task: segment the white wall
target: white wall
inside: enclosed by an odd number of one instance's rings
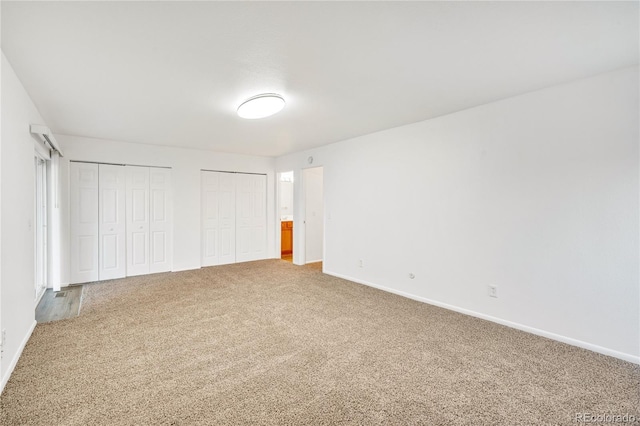
[[[307,263],[317,262],[323,260],[323,233],[324,229],[323,208],[323,171],[322,167],[316,167],[303,170],[304,202],[304,217],[305,215],[304,226],[305,249],[304,262]]]
[[[2,158],[1,154],[2,150],[2,104],[0,101],[0,351],[4,343],[1,331],[3,329],[2,322],[2,258],[2,243],[1,239],[2,233],[2,189],[2,175],[1,170]],[[3,365],[7,361],[3,362],[2,356],[0,356],[0,394],[4,388],[4,374]],[[2,90],[1,88],[2,72],[5,61],[4,55],[2,52],[0,59],[0,98]],[[0,4],[0,18],[2,8]],[[1,35],[0,40],[1,42]]]
[[[268,257],[275,257],[275,231],[276,225],[274,195],[274,158],[218,153],[209,151],[129,143],[62,135],[55,135],[65,155],[60,164],[62,235],[62,285],[69,283],[69,160],[150,166],[172,167],[173,202],[174,206],[174,224],[173,267],[174,271],[200,268],[201,264],[200,247],[201,227],[200,208],[200,169],[260,173],[267,174],[268,250]]]
[[[640,362],[639,225],[639,132],[638,67],[633,67],[499,101],[423,122],[387,130],[277,159],[276,171],[294,170],[298,179],[309,155],[315,157],[314,165],[324,165],[326,228],[324,270],[333,274],[632,361]],[[488,298],[487,285],[498,285],[499,298]],[[299,221],[303,205],[296,204],[293,218]]]
[[[6,330],[6,339],[3,343],[3,357],[0,367],[0,389],[4,388],[24,346],[35,326],[34,251],[34,140],[29,131],[29,124],[46,124],[35,107],[3,53],[1,63],[2,70],[1,81],[1,139],[2,151],[0,176],[2,200],[1,226],[2,232],[0,239],[2,268],[0,281],[2,328]]]
[[[293,182],[289,182],[279,181],[280,188],[280,218],[286,218],[292,215],[293,209]]]

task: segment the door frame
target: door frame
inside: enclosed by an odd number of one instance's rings
[[[322,221],[323,225],[322,236],[322,258],[320,261],[324,262],[326,245],[325,242],[326,215],[324,205],[325,200],[324,189],[324,167],[321,165],[314,165],[301,169],[300,176],[301,187],[300,190],[301,195],[299,204],[301,220],[300,222],[304,225],[301,230],[299,243],[301,247],[300,254],[298,259],[300,263],[295,264],[306,265],[307,263],[307,235],[306,231],[307,219],[307,210],[306,212],[307,203],[308,187],[305,178],[306,171],[313,169],[322,169],[323,174],[322,178],[323,184],[322,198],[323,202]]]
[[[34,153],[34,216],[33,220],[34,238],[34,284],[35,304],[37,305],[44,294],[48,286],[48,266],[49,262],[48,255],[48,233],[49,225],[48,202],[48,160],[36,150]],[[42,281],[42,286],[37,286],[40,280]]]
[[[327,216],[325,202],[326,204],[326,191],[324,190],[325,176],[325,167],[322,165],[313,165],[305,168],[293,169],[294,176],[293,193],[293,264],[301,266],[306,264],[306,234],[305,230],[306,206],[306,195],[304,177],[304,170],[318,168],[323,168],[323,206],[322,219],[323,225],[322,240],[323,244],[322,257],[323,263],[326,257],[326,234]],[[275,237],[276,253],[279,254],[275,257],[280,259],[281,243],[281,228],[280,177],[282,173],[286,173],[290,168],[276,173],[276,220],[274,224],[276,228]]]
[[[281,216],[282,206],[281,200],[282,194],[282,183],[281,179],[283,174],[292,174],[292,210],[291,214],[293,223],[292,234],[293,243],[292,244],[292,264],[296,249],[295,239],[296,231],[296,218],[295,214],[296,210],[296,182],[295,173],[293,170],[276,172],[276,204],[276,226],[275,239],[277,258],[282,259],[281,249],[282,245],[282,234],[281,230],[282,222],[282,214]]]

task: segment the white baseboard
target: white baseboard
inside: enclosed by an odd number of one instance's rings
[[[174,268],[170,271],[173,272],[180,272],[194,270],[200,269],[207,266],[198,266],[196,267],[192,267],[178,268]]]
[[[44,290],[46,291],[41,292],[41,293],[36,299],[34,304],[34,308],[35,310],[42,299],[45,294],[47,289]]]
[[[0,395],[5,387],[11,375],[14,370],[23,351],[37,324],[35,320],[34,321],[20,345],[17,352],[11,362],[7,370],[0,383]]]
[[[640,356],[636,356],[568,337],[514,322],[491,316],[452,305],[429,299],[376,284],[325,270],[324,273],[330,275],[360,284],[375,288],[411,299],[450,310],[503,325],[509,327],[547,338],[581,348],[627,361],[636,364],[640,364]]]
[[[317,259],[319,260],[312,260],[306,261],[305,265],[306,264],[308,264],[321,262],[324,260],[320,259]]]

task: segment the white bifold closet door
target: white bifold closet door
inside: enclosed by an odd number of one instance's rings
[[[235,263],[236,259],[236,235],[235,190],[236,174],[232,173],[201,171],[202,234],[201,261],[203,266],[208,266]]]
[[[171,169],[125,166],[72,162],[70,166],[71,271],[70,280],[71,284],[111,279],[171,270],[172,248],[172,224]]]
[[[267,233],[266,201],[266,176],[253,174],[201,171],[202,235],[202,266],[209,266],[263,259],[267,257],[266,237]]]
[[[126,175],[124,166],[99,164],[99,248],[99,279],[103,280],[121,278],[126,276],[126,218],[125,207]]]
[[[70,252],[70,283],[81,283],[99,280],[98,265],[98,222],[99,218],[98,203],[98,196],[99,168],[98,164],[70,162],[70,223],[71,227]]]
[[[170,271],[172,255],[171,249],[172,231],[170,179],[171,175],[169,169],[154,168],[134,166],[127,166],[126,208],[127,222],[127,276],[131,276]]]
[[[266,175],[243,174],[239,173],[237,178],[236,201],[236,262],[242,262],[263,259],[267,257],[266,242],[267,229],[266,212]]]

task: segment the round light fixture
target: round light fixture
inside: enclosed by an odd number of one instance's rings
[[[277,113],[284,108],[285,102],[283,98],[279,95],[271,93],[266,94],[261,94],[250,98],[245,101],[238,107],[237,112],[240,117],[247,119],[257,119],[267,117]]]

